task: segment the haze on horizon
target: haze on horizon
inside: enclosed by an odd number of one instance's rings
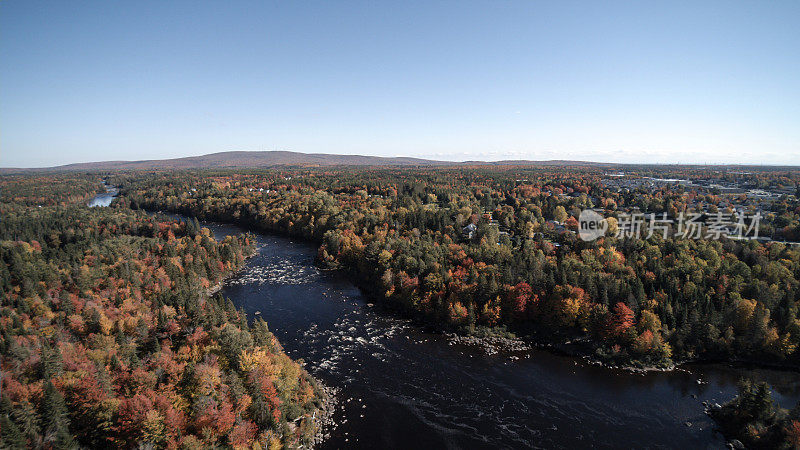
[[[40,167],[91,161],[161,159],[235,150],[284,150],[301,152],[415,157],[442,160],[560,159],[627,163],[800,164],[800,31],[800,1],[754,2],[443,2],[387,4],[380,2],[80,2],[0,1],[0,167]]]

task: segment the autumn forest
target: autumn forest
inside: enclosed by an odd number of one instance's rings
[[[252,231],[296,238],[317,246],[316,266],[343,274],[389,314],[436,332],[481,338],[510,337],[610,367],[642,371],[671,370],[691,363],[746,364],[800,370],[800,255],[800,172],[792,169],[667,166],[469,166],[426,168],[375,167],[281,167],[266,169],[211,169],[37,173],[0,176],[0,347],[2,367],[0,418],[3,448],[130,448],[145,443],[157,448],[292,448],[317,443],[329,391],[288,355],[263,318],[251,316],[216,291],[256,250],[252,234],[219,239],[197,221],[235,224]],[[800,447],[800,408],[783,408],[772,400],[767,385],[742,380],[739,397],[709,412],[726,437],[754,448]],[[707,229],[714,215],[759,214],[758,238],[627,236],[619,231],[631,213],[674,217],[696,213]],[[597,240],[581,240],[579,217],[589,208],[608,219],[609,228]],[[108,208],[87,208],[85,204],[109,185],[120,191]]]

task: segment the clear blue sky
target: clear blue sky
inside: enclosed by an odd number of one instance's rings
[[[271,150],[423,157],[452,160],[479,159],[574,159],[619,162],[652,162],[800,164],[800,1],[632,2],[507,1],[341,2],[197,2],[113,2],[0,0],[0,167],[34,167],[95,160],[168,158],[231,150]]]

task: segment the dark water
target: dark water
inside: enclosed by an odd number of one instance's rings
[[[319,271],[314,265],[315,247],[292,239],[258,234],[259,252],[221,291],[252,317],[261,313],[292,358],[301,358],[309,372],[329,386],[340,388],[336,420],[339,424],[322,448],[723,448],[724,442],[703,412],[702,400],[723,402],[735,395],[737,380],[744,376],[769,382],[775,390],[774,399],[789,408],[800,399],[800,375],[790,372],[733,368],[717,365],[699,365],[669,373],[633,374],[587,365],[578,359],[535,350],[519,360],[511,360],[507,354],[487,355],[472,346],[452,345],[444,336],[428,333],[368,306],[361,292],[339,274]],[[244,231],[234,226],[205,223],[218,238]]]

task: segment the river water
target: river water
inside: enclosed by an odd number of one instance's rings
[[[87,206],[92,207],[106,207],[110,205],[114,198],[118,193],[118,188],[105,184],[106,192],[99,194],[87,203]]]
[[[790,372],[736,369],[718,365],[692,365],[688,370],[666,373],[634,374],[585,364],[581,359],[535,350],[514,361],[509,354],[487,355],[478,348],[450,343],[445,336],[429,333],[369,306],[361,292],[341,275],[318,270],[314,264],[315,248],[310,244],[282,237],[257,234],[259,252],[221,291],[251,316],[262,315],[292,358],[302,358],[310,373],[330,386],[340,388],[340,408],[334,417],[340,424],[322,448],[681,448],[720,448],[725,444],[703,412],[702,400],[722,402],[736,395],[735,383],[742,375],[772,383],[776,400],[791,408],[800,397],[800,376]],[[206,223],[218,238],[244,231],[234,226]]]
[[[327,385],[338,388],[339,405],[333,417],[338,424],[321,448],[692,448],[723,448],[725,443],[703,411],[702,401],[722,402],[735,396],[737,379],[744,377],[767,381],[773,386],[775,400],[790,408],[800,399],[800,375],[792,372],[735,368],[719,365],[691,365],[687,370],[664,373],[634,374],[585,364],[581,359],[534,350],[522,355],[486,354],[478,348],[452,343],[443,335],[430,333],[375,309],[354,285],[338,273],[321,271],[314,266],[315,248],[306,242],[257,233],[258,254],[247,261],[245,268],[228,281],[221,292],[252,317],[262,315],[292,359],[302,359],[307,371]],[[205,223],[217,238],[245,231],[233,225]]]

